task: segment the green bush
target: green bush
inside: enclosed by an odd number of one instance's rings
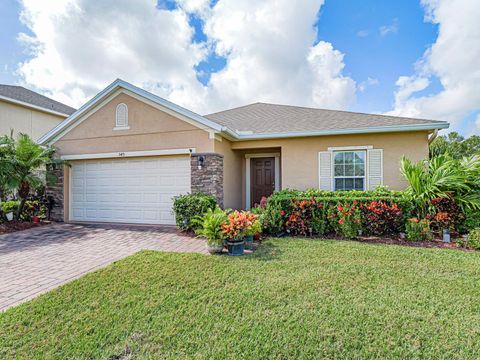
[[[476,210],[468,209],[467,208],[464,214],[464,221],[458,226],[459,230],[460,233],[464,234],[468,234],[471,230],[476,230],[474,229],[480,228],[480,211]]]
[[[478,228],[470,231],[466,239],[464,238],[458,239],[457,241],[461,246],[471,248],[476,250],[480,250],[480,228]]]
[[[433,236],[430,227],[430,222],[426,219],[420,220],[416,218],[412,218],[407,220],[406,227],[406,236],[407,240],[414,241],[428,241],[432,240]]]
[[[199,228],[199,223],[195,221],[191,221],[196,217],[202,217],[210,208],[213,212],[217,205],[215,196],[199,193],[193,194],[181,195],[174,197],[173,210],[175,217],[177,226],[183,230],[194,230]]]

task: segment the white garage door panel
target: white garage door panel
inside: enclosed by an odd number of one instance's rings
[[[70,221],[90,221],[136,223],[157,224],[174,224],[175,222],[172,212],[173,196],[190,192],[190,157],[184,156],[180,157],[158,157],[142,159],[124,159],[89,161],[78,161],[72,162],[71,176],[70,209]]]

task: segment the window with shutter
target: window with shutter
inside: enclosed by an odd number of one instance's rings
[[[365,161],[366,153],[363,151],[333,151],[333,164],[334,190],[365,190]]]

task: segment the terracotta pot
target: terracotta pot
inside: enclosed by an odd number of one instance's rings
[[[40,218],[37,216],[33,216],[32,218],[32,222],[36,224],[40,223]]]

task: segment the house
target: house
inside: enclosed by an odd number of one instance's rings
[[[10,134],[12,129],[16,134],[21,133],[28,134],[32,139],[37,139],[57,125],[74,112],[75,109],[25,88],[20,86],[4,85],[0,83],[0,135]]]
[[[319,188],[327,190],[372,189],[379,185],[387,185],[393,189],[403,189],[406,185],[399,171],[399,162],[402,154],[415,161],[428,157],[428,141],[441,129],[449,127],[447,122],[259,103],[202,116],[121,80],[116,80],[64,121],[42,137],[39,142],[56,146],[59,155],[72,166],[58,169],[58,184],[48,189],[49,193],[57,202],[52,215],[58,220],[73,221],[171,224],[175,221],[171,211],[173,195],[192,192],[206,192],[216,196],[220,204],[227,208],[248,208],[273,192],[283,188]]]

